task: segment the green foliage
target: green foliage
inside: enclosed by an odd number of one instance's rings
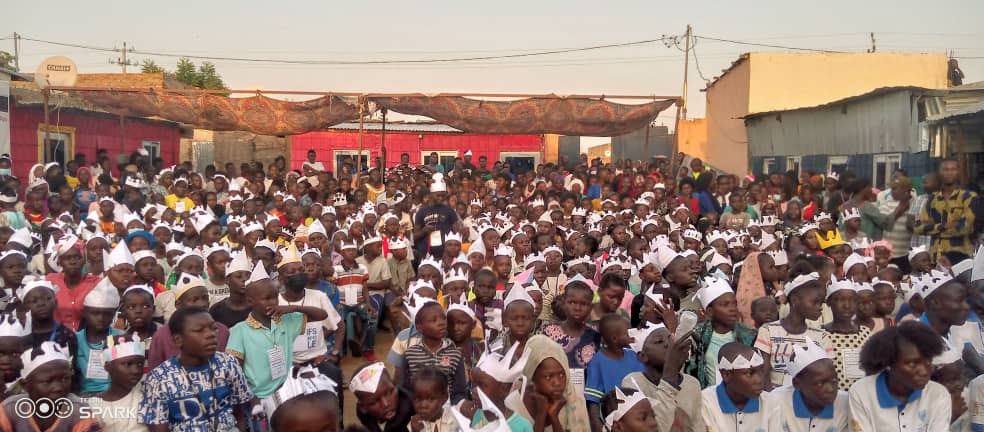
[[[141,65],[141,71],[144,73],[163,73],[167,76],[189,85],[205,89],[210,89],[214,90],[227,88],[222,78],[219,74],[214,64],[210,62],[205,62],[197,66],[190,59],[182,58],[178,60],[175,71],[169,71],[165,69],[152,60],[144,60]]]
[[[17,69],[15,66],[15,56],[5,51],[0,51],[0,67],[8,70],[17,71]]]
[[[167,74],[167,71],[162,67],[158,65],[153,60],[147,59],[141,63],[141,73],[163,73]]]

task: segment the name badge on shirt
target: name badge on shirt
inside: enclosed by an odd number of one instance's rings
[[[576,392],[579,394],[583,394],[585,386],[585,369],[581,368],[570,368],[571,376],[571,380],[572,384],[574,384]]]
[[[86,378],[91,379],[105,380],[109,378],[108,371],[105,369],[102,354],[103,350],[90,350],[86,370]]]
[[[442,244],[442,234],[440,230],[436,230],[432,232],[429,237],[430,239],[430,247],[440,247]]]
[[[269,363],[271,371],[271,376],[274,380],[286,376],[287,368],[286,370],[285,354],[282,348],[278,346],[275,346],[267,351]]]
[[[185,202],[182,200],[177,200],[175,204],[175,209],[176,213],[184,213],[186,209]]]
[[[851,379],[859,379],[866,376],[860,365],[860,350],[855,348],[850,349],[841,349],[842,361],[842,367],[846,378]]]

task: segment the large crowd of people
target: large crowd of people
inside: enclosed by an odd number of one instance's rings
[[[32,166],[26,179],[13,177],[10,157],[0,155],[0,360],[0,431],[254,431],[487,432],[798,431],[931,432],[984,430],[984,256],[980,197],[961,185],[958,161],[941,159],[935,172],[915,179],[897,170],[879,192],[868,178],[849,172],[771,174],[754,178],[720,173],[684,155],[641,161],[562,160],[522,172],[505,161],[473,160],[471,150],[445,166],[434,152],[419,166],[403,153],[398,164],[340,162],[332,173],[312,150],[295,170],[285,160],[209,166],[199,173],[187,162],[168,168],[142,150],[114,163],[103,150],[91,164],[81,153],[69,162]],[[392,347],[377,345],[380,333],[392,333]],[[355,406],[356,419],[343,418],[344,404]],[[359,365],[343,377],[341,360]]]

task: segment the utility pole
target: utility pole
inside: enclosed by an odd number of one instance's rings
[[[867,52],[871,53],[875,53],[876,51],[876,41],[874,32],[871,32],[870,35],[871,47],[869,51]]]
[[[685,59],[683,83],[683,90],[680,103],[677,109],[674,135],[675,135],[672,148],[672,153],[670,156],[670,173],[667,173],[668,176],[675,178],[677,174],[677,167],[676,163],[680,145],[680,136],[679,131],[681,124],[681,116],[685,121],[687,117],[687,99],[688,85],[689,63],[689,53],[691,45],[692,33],[692,27],[688,23],[685,34]]]
[[[120,65],[122,68],[122,74],[125,75],[127,74],[127,66],[136,66],[136,62],[132,62],[127,58],[128,48],[127,43],[124,41],[122,50],[116,50],[122,53],[120,58],[114,59],[110,59],[109,62],[111,64]]]
[[[20,71],[19,64],[19,48],[20,36],[16,31],[13,35],[14,45],[14,67],[16,71]]]

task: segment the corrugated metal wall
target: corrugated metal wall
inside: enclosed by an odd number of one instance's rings
[[[643,129],[637,130],[628,134],[617,136],[612,138],[612,160],[621,159],[627,159],[648,161],[650,157],[658,155],[669,156],[672,151],[672,138],[668,132],[668,127],[664,126],[657,126],[648,128],[649,154],[646,154],[646,148],[647,130]]]
[[[938,161],[930,157],[929,152],[918,152],[916,153],[902,153],[901,167],[912,177],[921,177],[936,169]],[[847,166],[849,170],[859,176],[871,179],[873,175],[874,163],[874,154],[857,154],[848,156]],[[830,156],[840,156],[838,155],[808,155],[801,158],[801,169],[818,173],[825,173],[827,169],[827,163]],[[753,170],[754,175],[758,176],[762,175],[763,160],[770,158],[775,158],[774,172],[786,172],[786,155],[778,155],[776,156],[756,156],[752,158]]]

